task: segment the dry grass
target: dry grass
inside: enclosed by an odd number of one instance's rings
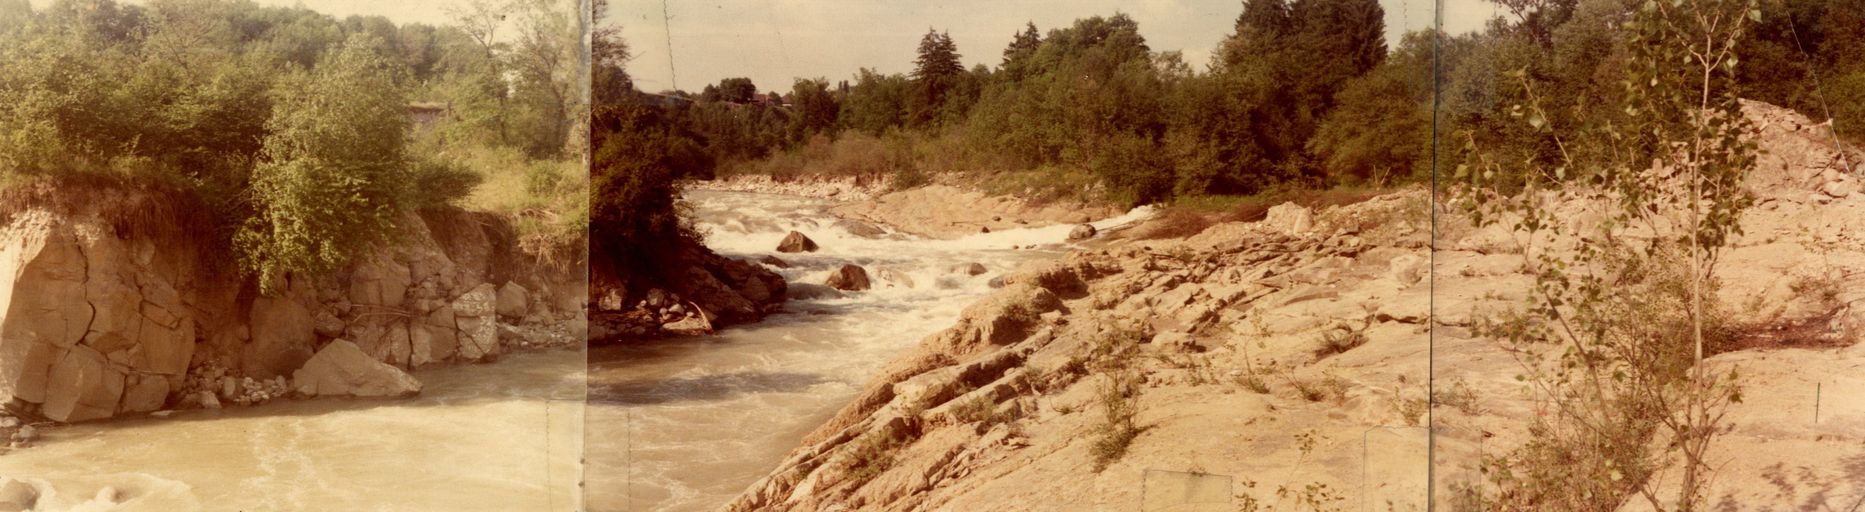
[[[1317,361],[1334,355],[1341,354],[1365,344],[1369,340],[1363,329],[1356,329],[1343,325],[1338,325],[1324,332],[1318,346],[1312,351]]]
[[[1123,456],[1128,448],[1141,431],[1136,422],[1139,407],[1138,400],[1139,389],[1136,372],[1130,369],[1119,369],[1106,374],[1105,379],[1097,385],[1096,401],[1099,405],[1103,414],[1102,421],[1097,424],[1093,433],[1095,437],[1091,450],[1095,472],[1099,472]]]
[[[493,213],[506,218],[511,226],[517,247],[547,263],[562,265],[580,264],[586,251],[589,207],[589,182],[587,169],[578,161],[543,161],[530,159],[518,151],[507,148],[470,148],[455,155],[449,162],[480,176],[482,182],[460,203],[465,209]]]
[[[857,440],[852,449],[841,462],[840,469],[854,482],[867,482],[882,474],[896,462],[896,454],[907,445],[905,440],[884,432],[874,432]]]
[[[1310,402],[1333,402],[1338,403],[1344,401],[1349,386],[1347,382],[1336,375],[1330,373],[1319,379],[1300,378],[1291,374],[1286,377],[1298,397]]]
[[[93,214],[111,225],[118,237],[145,237],[183,245],[196,251],[198,259],[216,270],[234,263],[230,242],[231,226],[217,215],[230,206],[211,204],[198,193],[153,181],[102,173],[44,177],[7,176],[0,184],[0,225],[8,224],[19,214],[36,210],[61,215]]]

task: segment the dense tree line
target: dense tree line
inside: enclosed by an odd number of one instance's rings
[[[268,291],[292,272],[325,272],[387,237],[399,212],[459,200],[483,177],[444,155],[472,148],[507,147],[536,159],[567,158],[569,134],[584,117],[578,110],[578,37],[571,8],[549,0],[473,4],[452,25],[396,24],[380,17],[336,18],[302,8],[262,7],[248,1],[164,0],[129,5],[108,0],[60,0],[39,11],[23,0],[0,1],[0,187],[80,179],[184,193],[212,206],[216,234]],[[507,19],[479,28],[516,26],[517,38],[477,38],[475,19]],[[441,113],[428,130],[412,130],[410,108],[422,104]]]
[[[893,153],[940,153],[899,171],[1064,169],[1089,174],[1106,184],[1114,197],[1131,202],[1153,202],[1181,194],[1247,193],[1286,182],[1318,183],[1401,179],[1419,175],[1428,146],[1429,68],[1397,69],[1429,62],[1429,37],[1410,39],[1405,60],[1355,88],[1359,116],[1327,117],[1336,108],[1336,94],[1386,61],[1383,14],[1376,0],[1249,0],[1233,34],[1204,71],[1196,71],[1175,52],[1153,52],[1135,21],[1124,14],[1089,18],[1043,33],[1033,23],[1012,35],[998,66],[962,67],[960,50],[945,33],[930,29],[921,39],[911,73],[889,75],[866,69],[833,86],[823,79],[798,80],[788,93],[760,101],[749,79],[731,77],[696,94],[663,91],[666,114],[722,165],[758,160],[838,139],[951,140],[936,151],[897,150]],[[1363,121],[1397,105],[1416,115],[1370,127]],[[1402,99],[1386,96],[1394,89],[1408,92]]]
[[[964,69],[959,48],[937,29],[923,35],[911,73],[886,74],[863,68],[847,81],[799,80],[787,94],[760,96],[749,78],[729,78],[697,95],[663,91],[663,113],[723,168],[766,172],[776,163],[844,169],[847,162],[812,162],[886,143],[889,158],[865,158],[871,172],[1008,172],[1046,170],[1087,175],[1105,185],[1109,198],[1148,203],[1185,195],[1254,193],[1271,187],[1382,184],[1429,178],[1435,140],[1446,172],[1477,146],[1517,161],[1554,165],[1562,156],[1556,140],[1583,141],[1566,148],[1575,162],[1604,162],[1616,146],[1598,139],[1626,115],[1613,107],[1628,66],[1626,24],[1639,3],[1628,0],[1496,0],[1502,14],[1481,31],[1450,37],[1423,31],[1404,35],[1397,48],[1387,48],[1382,11],[1376,0],[1245,0],[1232,32],[1202,67],[1148,47],[1135,21],[1124,15],[1088,18],[1044,33],[1032,24],[1011,35],[998,65]],[[1840,0],[1772,0],[1762,5],[1766,14],[1741,51],[1738,79],[1752,99],[1787,105],[1817,119],[1835,118],[1840,133],[1859,138],[1865,113],[1865,4]],[[1532,114],[1520,109],[1537,90],[1544,109]],[[1547,117],[1536,124],[1516,122],[1529,115]]]

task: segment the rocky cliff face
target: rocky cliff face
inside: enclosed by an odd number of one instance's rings
[[[0,223],[0,400],[16,413],[62,421],[83,421],[176,407],[258,402],[279,396],[292,386],[286,380],[332,340],[348,340],[374,360],[402,370],[446,362],[483,361],[515,347],[581,342],[583,274],[533,262],[512,248],[505,225],[495,217],[460,211],[433,211],[406,215],[394,241],[343,271],[321,279],[293,279],[287,292],[275,297],[258,296],[234,271],[229,257],[213,254],[181,230],[145,230],[128,227],[122,205],[161,200],[127,193],[66,210],[26,209]]]
[[[1414,190],[1317,212],[1289,204],[1262,222],[1220,224],[1185,240],[1126,241],[1012,273],[997,293],[966,309],[957,323],[881,369],[856,399],[815,431],[776,469],[731,503],[730,510],[1235,510],[1249,502],[1269,511],[1295,507],[1306,495],[1327,504],[1362,484],[1361,471],[1401,509],[1422,502],[1424,396],[1427,373],[1427,193]],[[1371,447],[1380,459],[1363,468],[1362,436],[1385,425],[1398,428]],[[1415,443],[1417,451],[1390,450],[1391,443]]]

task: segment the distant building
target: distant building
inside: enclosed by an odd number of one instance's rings
[[[446,117],[450,110],[449,106],[443,103],[411,103],[406,106],[406,114],[416,130],[430,128]]]

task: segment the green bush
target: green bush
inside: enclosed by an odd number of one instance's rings
[[[407,102],[398,85],[398,67],[379,51],[382,42],[369,35],[352,36],[340,49],[326,56],[317,68],[285,78],[280,85],[261,162],[254,170],[252,194],[255,215],[244,223],[235,238],[245,270],[258,277],[262,290],[276,293],[292,273],[320,274],[346,264],[353,255],[387,238],[402,205],[401,199],[421,192],[407,190],[414,178],[405,149],[408,120],[402,112]]]

